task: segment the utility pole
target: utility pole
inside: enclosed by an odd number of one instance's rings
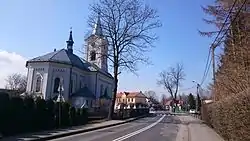
[[[199,102],[198,100],[200,99],[198,99],[199,95],[199,90],[200,84],[193,80],[192,82],[196,84],[197,86],[197,90],[196,95],[197,93],[196,98],[196,106],[195,104],[196,108],[196,112],[198,112],[198,108],[199,104],[198,106]]]
[[[61,102],[64,102],[64,99],[62,93],[64,91],[63,84],[62,86],[61,81],[58,88],[59,94],[57,100],[59,106],[58,109],[58,126],[61,127]]]
[[[196,103],[196,110],[198,113],[199,100],[198,102],[199,98],[198,100],[199,94],[199,88],[200,86],[197,82],[197,90]]]
[[[212,66],[213,80],[213,84],[215,84],[215,50],[216,46],[212,45],[211,47],[212,61]],[[215,92],[213,92],[213,101],[215,101],[215,96],[216,98],[215,93]]]

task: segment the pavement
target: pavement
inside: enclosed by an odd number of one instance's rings
[[[179,125],[179,131],[177,135],[176,141],[213,141],[224,141],[224,139],[220,136],[211,128],[206,125],[203,121],[191,116],[187,116],[185,115],[183,116],[177,116],[180,120],[182,124]]]

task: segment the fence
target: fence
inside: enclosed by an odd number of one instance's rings
[[[211,125],[210,121],[211,117],[210,113],[211,113],[209,110],[209,105],[210,105],[214,102],[208,103],[204,103],[203,101],[201,108],[201,116],[200,114],[201,120],[202,120],[209,124],[210,125]]]

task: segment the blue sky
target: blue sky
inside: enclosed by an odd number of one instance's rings
[[[158,10],[163,26],[155,31],[159,38],[155,43],[156,47],[148,54],[154,64],[150,66],[141,65],[138,72],[139,76],[126,72],[122,73],[119,80],[119,90],[141,91],[150,90],[155,90],[158,94],[167,93],[164,89],[158,86],[156,82],[159,72],[179,62],[184,64],[186,79],[182,84],[182,90],[193,86],[192,80],[201,81],[205,67],[209,46],[213,40],[202,36],[198,35],[198,29],[205,30],[214,30],[213,26],[208,25],[201,20],[206,17],[201,8],[201,5],[213,4],[213,0],[156,0],[146,0],[152,7]],[[73,35],[75,42],[75,51],[79,56],[83,55],[78,50],[82,50],[84,42],[84,36],[89,30],[88,26],[86,22],[88,17],[89,11],[88,7],[92,0],[27,0],[23,1],[15,0],[1,0],[0,7],[0,15],[1,19],[0,26],[0,49],[9,52],[14,52],[28,59],[51,51],[55,48],[64,48],[69,32],[69,28],[73,26]],[[205,84],[211,80],[211,74],[209,74]],[[188,91],[195,91],[195,89],[189,89]]]

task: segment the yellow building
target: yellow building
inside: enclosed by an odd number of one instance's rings
[[[115,103],[116,109],[119,109],[123,107],[128,108],[135,108],[146,107],[148,103],[147,102],[147,98],[141,91],[139,92],[123,92],[117,93],[116,98],[116,105]]]

